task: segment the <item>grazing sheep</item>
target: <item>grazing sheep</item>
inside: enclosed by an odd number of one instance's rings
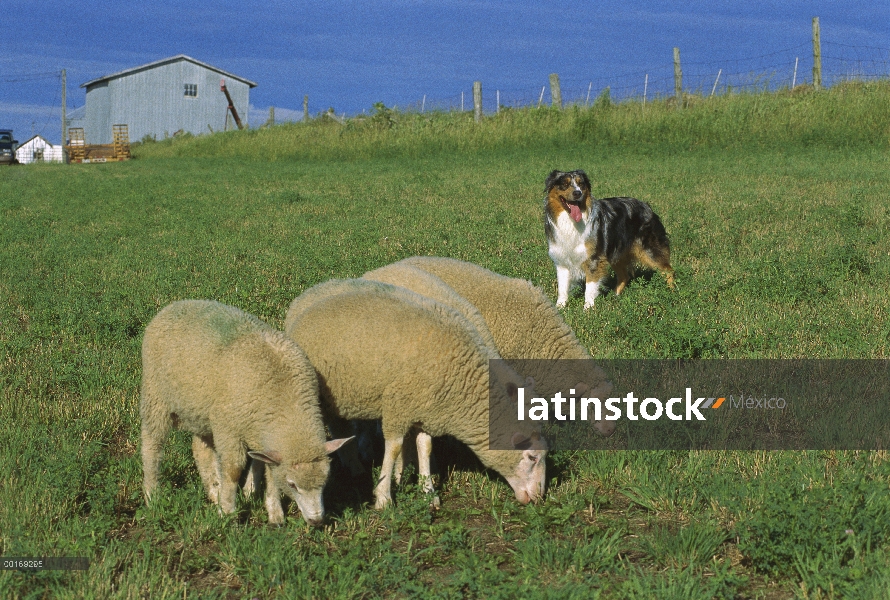
[[[278,493],[285,493],[296,502],[308,524],[320,524],[323,517],[322,489],[328,477],[330,459],[326,456],[348,440],[326,441],[318,400],[318,384],[314,369],[300,348],[282,333],[238,309],[212,301],[188,300],[175,302],[164,308],[146,327],[142,348],[143,374],[141,393],[142,449],[145,502],[150,502],[156,487],[163,446],[173,426],[193,433],[193,453],[207,494],[223,513],[234,513],[237,485],[248,456],[267,465],[266,505],[271,523],[283,523],[284,517]]]
[[[365,273],[362,278],[406,288],[412,291],[442,303],[458,312],[475,328],[484,342],[492,348],[497,348],[495,341],[484,318],[477,308],[438,277],[426,271],[403,262],[399,262]]]
[[[415,267],[397,262],[366,273],[361,278],[403,287],[444,304],[460,313],[476,330],[484,342],[491,348],[496,349],[496,345],[484,319],[476,308],[436,276]],[[416,433],[416,442],[419,473],[431,473],[430,456],[432,441],[429,435],[421,431]],[[395,466],[396,481],[400,480],[403,469],[404,451],[399,457]],[[340,453],[348,462],[352,471],[356,473],[360,466],[355,466],[352,462],[354,455],[349,453],[349,446],[346,453]]]
[[[494,339],[498,353],[507,361],[531,359],[590,359],[590,355],[577,339],[546,295],[529,281],[504,276],[474,264],[449,258],[416,256],[404,259],[390,266],[406,265],[420,269],[436,276],[479,310]],[[563,369],[550,360],[512,365],[534,380],[536,393],[548,398],[567,385]],[[592,396],[605,397],[612,387],[603,372],[591,362],[584,372],[584,380],[574,385],[578,394],[586,393]],[[616,422],[602,420],[593,426],[601,434],[609,437],[614,431]],[[399,284],[414,289],[410,280]]]
[[[544,489],[546,448],[537,433],[526,435],[516,432],[508,443],[523,450],[490,450],[489,445],[489,360],[499,358],[497,352],[483,342],[478,332],[456,311],[429,298],[389,284],[360,280],[332,280],[309,289],[291,303],[285,323],[285,332],[303,348],[318,373],[323,410],[340,419],[381,419],[385,445],[381,477],[375,489],[375,507],[381,509],[391,501],[391,482],[394,465],[399,456],[404,437],[413,426],[429,436],[451,435],[466,444],[486,465],[504,476],[522,504],[540,498]],[[494,400],[515,406],[519,387],[527,385],[512,369],[503,366],[492,371]],[[426,491],[433,489],[422,459],[420,473]],[[419,441],[417,453],[429,456],[430,449]],[[491,442],[503,446],[508,441],[498,439]]]

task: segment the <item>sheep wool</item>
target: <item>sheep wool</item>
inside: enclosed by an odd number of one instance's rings
[[[552,303],[542,291],[527,280],[503,276],[475,264],[450,258],[417,256],[404,259],[390,266],[408,265],[436,276],[478,309],[485,321],[501,356],[507,361],[533,359],[591,359],[590,355],[564,321]],[[577,392],[606,398],[612,387],[604,372],[592,362],[583,372],[583,380],[576,383],[566,381],[565,372],[556,362],[548,361],[517,364],[512,365],[534,380],[536,393],[549,396],[573,383]],[[607,436],[614,432],[615,421],[600,421],[593,426],[601,434]],[[412,282],[407,279],[398,284],[412,289]]]
[[[362,280],[331,280],[309,289],[291,303],[285,323],[285,332],[303,348],[318,373],[322,408],[338,419],[381,419],[385,445],[381,478],[375,489],[376,507],[381,509],[391,501],[391,478],[405,436],[413,427],[432,437],[450,434],[467,445],[485,465],[504,475],[520,502],[526,503],[542,496],[545,479],[545,443],[532,432],[513,432],[512,446],[523,450],[489,450],[489,360],[500,358],[496,351],[484,343],[479,334],[457,310],[408,290],[381,282]],[[526,383],[511,368],[503,367],[491,373],[496,401],[516,403],[518,388]],[[419,473],[428,481],[429,472]],[[419,446],[419,454],[429,451]]]
[[[361,278],[403,287],[421,295],[442,303],[460,313],[478,332],[483,342],[492,348],[497,348],[495,341],[484,318],[479,310],[438,277],[414,266],[399,262],[370,271],[364,274]]]
[[[157,486],[163,446],[173,426],[193,433],[193,452],[206,492],[222,513],[234,513],[237,486],[248,456],[267,465],[266,505],[271,523],[284,522],[279,494],[285,493],[295,501],[307,522],[318,526],[323,517],[322,489],[329,475],[330,461],[327,455],[348,440],[326,441],[318,399],[318,384],[314,369],[297,344],[257,318],[231,306],[204,300],[183,300],[168,305],[147,325],[142,346],[143,377],[141,390],[142,454],[146,503],[150,502]]]

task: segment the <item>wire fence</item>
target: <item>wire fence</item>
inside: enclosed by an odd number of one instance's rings
[[[810,41],[798,45],[756,56],[727,60],[694,61],[681,59],[683,92],[704,96],[751,92],[775,91],[813,82],[813,48]],[[611,102],[639,101],[646,102],[675,96],[674,66],[669,59],[662,64],[635,71],[598,76],[582,77],[572,74],[561,74],[560,88],[563,105],[589,106],[607,92]],[[850,80],[865,81],[890,78],[890,48],[850,45],[822,40],[821,44],[822,86],[828,87]],[[549,81],[531,82],[521,87],[500,86],[483,81],[482,113],[493,114],[503,108],[523,108],[552,104]],[[0,105],[4,113],[23,113],[27,110],[31,133],[55,138],[58,132],[60,116],[60,86],[56,86],[52,103],[39,106]],[[405,112],[449,112],[474,110],[471,81],[466,89],[447,96],[422,96],[414,101],[392,107]],[[0,85],[42,84],[54,79],[61,83],[60,71],[48,72],[0,75]],[[276,108],[275,122],[300,121],[305,116],[301,110]],[[259,125],[267,121],[267,112],[251,107],[250,122]],[[69,114],[68,120],[83,118],[83,106]]]
[[[813,82],[813,50],[810,41],[795,46],[753,57],[715,61],[681,61],[683,92],[701,95],[719,95],[731,93],[775,91]],[[585,78],[560,76],[560,87],[563,104],[588,106],[607,91],[612,102],[633,101],[650,101],[675,95],[674,65],[667,60],[663,65],[637,71]],[[822,86],[828,87],[844,81],[885,79],[890,77],[890,48],[855,46],[822,41]],[[550,82],[544,81],[536,87],[513,88],[483,85],[483,113],[490,114],[503,107],[518,108],[552,104]],[[469,89],[451,96],[436,98],[426,96],[399,108],[411,112],[473,110],[472,93]]]

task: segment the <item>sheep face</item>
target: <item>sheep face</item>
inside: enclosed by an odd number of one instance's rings
[[[310,462],[292,463],[282,462],[280,455],[275,452],[250,452],[249,457],[267,463],[270,467],[269,471],[272,481],[267,483],[288,496],[297,504],[304,518],[310,525],[319,526],[323,523],[324,511],[322,491],[330,470],[330,460],[326,455]]]
[[[546,474],[545,458],[547,453],[545,441],[536,432],[528,436],[518,433],[513,436],[513,445],[521,452],[518,463],[515,468],[512,476],[505,477],[514,491],[518,501],[523,504],[536,501],[543,497]]]
[[[528,433],[514,432],[510,441],[515,451],[506,451],[511,456],[507,459],[495,459],[500,466],[499,471],[512,487],[518,501],[523,504],[536,501],[543,497],[545,484],[546,472],[545,458],[547,451],[546,442],[537,429]],[[493,392],[501,398],[495,400],[505,406],[516,406],[519,386],[524,386],[527,393],[534,394],[534,378],[528,377],[523,381],[511,368],[499,362],[490,365],[490,375],[493,380]],[[497,453],[505,451],[493,451]]]
[[[354,437],[324,441],[322,454],[314,459],[303,462],[285,461],[278,451],[247,452],[251,458],[266,463],[272,482],[267,481],[267,486],[271,485],[281,493],[288,495],[298,506],[308,524],[319,527],[323,521],[324,512],[322,492],[330,470],[330,460],[327,455],[331,454]],[[275,512],[282,517],[280,502],[277,496],[267,494],[267,506],[270,516]]]

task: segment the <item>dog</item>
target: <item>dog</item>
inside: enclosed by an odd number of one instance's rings
[[[673,268],[670,263],[670,248],[668,236],[660,219],[646,202],[631,197],[615,197],[596,200],[592,197],[590,180],[583,170],[567,172],[553,170],[545,181],[544,214],[544,226],[548,244],[548,252],[555,265],[558,291],[557,307],[565,307],[571,283],[585,279],[585,310],[592,307],[611,265],[618,281],[614,292],[620,295],[629,281],[631,268],[637,262],[665,273],[669,287],[674,288]]]

